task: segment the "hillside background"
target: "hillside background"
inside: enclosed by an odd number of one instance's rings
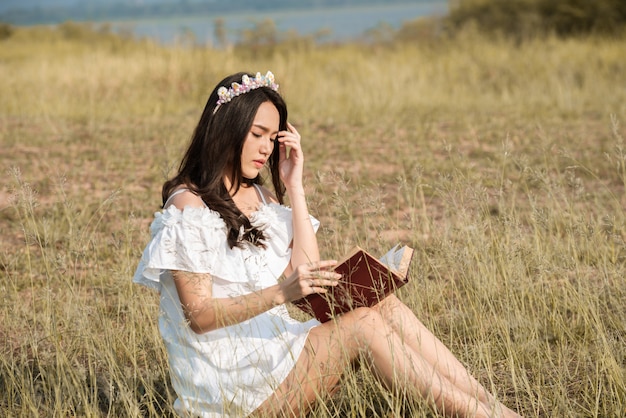
[[[68,20],[79,21],[99,21],[129,19],[194,16],[199,14],[267,12],[271,11],[302,10],[332,7],[338,8],[343,7],[375,5],[385,5],[425,3],[443,3],[447,1],[411,0],[269,0],[261,2],[254,0],[205,1],[195,0],[138,0],[129,2],[100,0],[81,1],[71,0],[7,0],[0,3],[0,21],[20,25],[47,24],[61,23]]]

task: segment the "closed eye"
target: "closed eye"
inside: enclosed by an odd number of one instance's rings
[[[263,134],[259,134],[254,132],[251,132],[254,138],[259,139],[261,139],[263,136]],[[274,143],[277,141],[278,137],[278,136],[274,137],[271,137],[269,138],[270,142]]]

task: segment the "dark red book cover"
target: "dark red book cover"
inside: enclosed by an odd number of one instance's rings
[[[316,318],[321,322],[325,322],[338,315],[362,306],[373,306],[389,294],[408,282],[408,269],[414,250],[405,246],[395,252],[398,264],[391,267],[374,257],[366,251],[358,247],[349,252],[334,270],[342,275],[340,282],[337,286],[328,288],[328,292],[324,294],[312,294],[294,302],[297,307]]]

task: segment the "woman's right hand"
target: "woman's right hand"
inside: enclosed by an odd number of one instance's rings
[[[317,262],[312,262],[300,265],[284,280],[280,284],[284,296],[286,301],[294,301],[311,294],[316,293],[327,293],[328,287],[336,286],[339,282],[341,275],[332,270],[338,263],[334,260],[324,260]]]

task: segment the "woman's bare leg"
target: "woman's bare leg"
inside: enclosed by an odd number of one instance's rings
[[[482,402],[490,402],[492,397],[488,392],[469,372],[447,347],[427,328],[421,322],[408,307],[401,302],[395,295],[390,295],[381,302],[375,308],[400,336],[404,337],[404,342],[418,352],[438,370],[442,375],[446,376],[449,380],[467,393],[478,397]]]
[[[390,295],[378,304],[375,308],[400,337],[404,339],[404,343],[408,345],[423,356],[434,368],[452,383],[469,395],[478,397],[481,402],[496,406],[501,409],[504,417],[519,417],[519,415],[497,401],[492,394],[477,381],[465,367],[443,343],[427,328],[421,322],[409,308],[394,295]]]
[[[328,322],[311,330],[308,337],[307,342],[292,371],[271,397],[266,400],[255,412],[254,416],[265,417],[274,416],[279,417],[295,417],[304,416],[317,401],[332,393],[337,389],[340,378],[349,367],[352,361],[358,356],[358,352],[349,347],[343,347],[339,328]]]
[[[343,315],[335,322],[329,322],[313,329],[309,335],[308,345],[298,360],[292,372],[275,393],[256,411],[262,414],[278,414],[284,416],[295,416],[308,409],[319,397],[333,388],[349,365],[362,352],[366,352],[372,360],[371,367],[376,374],[388,387],[400,389],[406,394],[423,397],[438,410],[450,416],[471,417],[489,417],[489,407],[477,398],[460,389],[437,370],[431,363],[403,341],[403,340],[378,312],[367,308],[361,308]]]

